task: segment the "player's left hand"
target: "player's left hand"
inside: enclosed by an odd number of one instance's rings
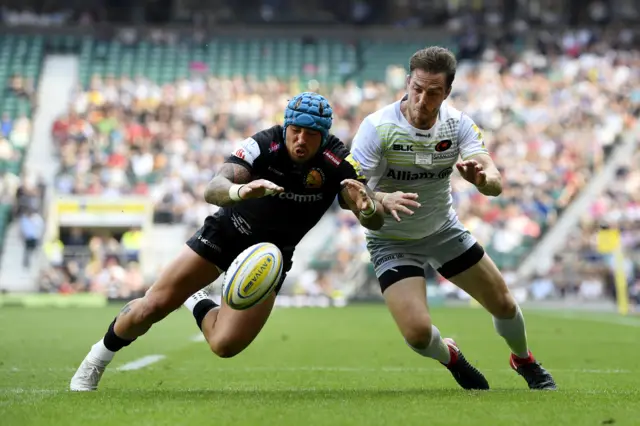
[[[353,179],[346,179],[341,182],[342,188],[347,190],[349,197],[355,204],[360,211],[365,211],[370,210],[374,207],[374,202],[369,196],[363,183]]]
[[[485,185],[487,181],[487,177],[482,164],[481,164],[474,160],[469,160],[455,164],[460,174],[463,178],[477,187],[481,187]]]

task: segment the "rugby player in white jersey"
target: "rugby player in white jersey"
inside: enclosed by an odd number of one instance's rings
[[[488,383],[479,371],[465,361],[454,340],[442,338],[438,329],[434,326],[428,309],[424,268],[428,263],[444,277],[472,296],[492,315],[496,331],[504,338],[511,350],[510,366],[525,379],[530,389],[555,389],[556,385],[552,377],[536,360],[529,349],[522,312],[509,291],[499,270],[475,239],[461,223],[452,207],[450,177],[455,166],[463,178],[473,184],[485,196],[497,196],[502,192],[501,177],[489,154],[480,131],[471,118],[447,104],[457,66],[456,58],[449,50],[439,47],[428,47],[417,52],[410,58],[410,73],[407,77],[407,93],[402,99],[379,110],[365,118],[352,142],[352,154],[361,165],[377,198],[387,209],[399,195],[396,191],[418,193],[421,206],[400,222],[397,210],[388,212],[396,219],[387,216],[385,226],[379,230],[367,230],[367,245],[387,305],[409,347],[422,356],[434,358],[446,366],[464,389],[488,389]]]

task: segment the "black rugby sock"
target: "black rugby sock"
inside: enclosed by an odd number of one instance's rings
[[[115,334],[114,327],[116,320],[115,318],[110,325],[103,339],[104,345],[108,350],[115,352],[121,349],[126,346],[130,345],[136,339],[128,340],[121,338]]]
[[[200,330],[202,330],[202,323],[204,319],[208,312],[218,306],[213,300],[209,299],[203,299],[196,304],[193,309],[193,315]]]

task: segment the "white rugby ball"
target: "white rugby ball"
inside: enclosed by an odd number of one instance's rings
[[[247,309],[261,302],[273,291],[280,281],[283,270],[283,261],[282,254],[278,247],[270,243],[258,243],[246,249],[236,257],[225,273],[222,290],[222,297],[231,308],[238,310]]]

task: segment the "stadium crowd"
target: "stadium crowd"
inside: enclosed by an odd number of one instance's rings
[[[495,50],[487,49],[481,61],[473,65],[461,64],[450,101],[475,119],[483,130],[490,149],[503,174],[505,190],[498,199],[485,198],[458,177],[453,175],[454,202],[462,220],[483,244],[490,247],[497,256],[508,256],[529,241],[538,238],[588,181],[590,175],[601,166],[609,150],[620,136],[633,125],[633,108],[638,108],[638,55],[613,51],[605,45],[574,37],[559,48],[565,51],[558,55],[543,55],[536,51],[526,52],[516,60],[508,60]],[[88,88],[77,88],[68,112],[54,123],[53,132],[61,160],[61,168],[56,181],[56,191],[63,194],[98,194],[104,197],[116,197],[121,194],[139,194],[151,196],[156,206],[155,221],[163,223],[185,223],[194,228],[216,208],[203,202],[201,195],[206,184],[238,142],[257,131],[282,121],[282,107],[292,93],[308,88],[306,82],[270,80],[263,82],[241,77],[225,79],[194,71],[190,78],[159,86],[141,76],[134,79],[94,76]],[[351,80],[339,86],[316,89],[329,97],[334,107],[333,133],[348,143],[366,115],[400,98],[404,92],[401,85],[393,83],[394,70],[390,69],[388,82],[365,82],[361,87]],[[341,237],[336,239],[339,270],[364,252],[363,231],[344,215],[336,215]]]
[[[100,233],[92,233],[80,228],[62,229],[58,239],[45,242],[43,249],[49,266],[42,271],[40,278],[40,290],[43,292],[67,294],[89,292],[102,294],[111,299],[127,299],[140,297],[150,286],[140,267],[140,246],[141,230],[134,228],[121,233],[104,232]]]
[[[627,164],[619,169],[616,176],[617,185],[610,187],[596,199],[582,217],[580,225],[567,240],[567,245],[558,257],[550,274],[546,277],[537,277],[532,287],[534,294],[540,298],[556,295],[564,296],[572,294],[586,299],[604,296],[614,299],[616,295],[615,281],[616,265],[614,255],[601,252],[599,246],[601,230],[619,230],[621,243],[624,256],[622,267],[632,299],[640,307],[640,172],[637,167],[640,162],[640,146],[634,156],[628,160]]]

